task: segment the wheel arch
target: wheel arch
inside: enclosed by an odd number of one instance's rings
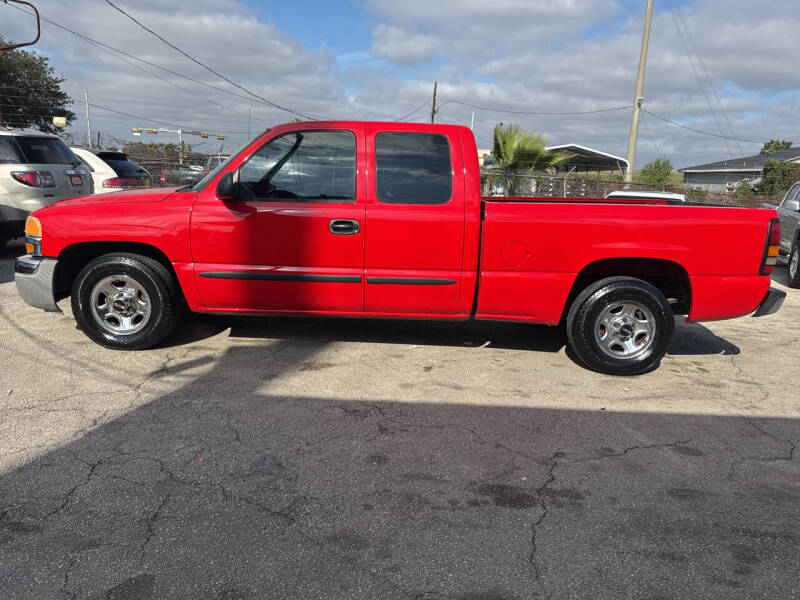
[[[619,257],[598,260],[587,265],[579,272],[573,284],[565,304],[562,320],[566,317],[572,304],[582,291],[595,282],[608,277],[623,276],[638,278],[649,283],[661,291],[668,300],[675,314],[682,315],[689,314],[692,300],[690,277],[685,268],[677,262],[663,259],[632,257]]]
[[[107,254],[122,253],[138,254],[155,260],[167,269],[176,287],[183,296],[183,291],[172,262],[162,250],[155,246],[143,243],[122,241],[103,241],[101,242],[82,242],[71,245],[65,248],[59,253],[58,262],[54,276],[54,291],[58,299],[65,297],[69,294],[76,277],[89,262],[96,258]]]

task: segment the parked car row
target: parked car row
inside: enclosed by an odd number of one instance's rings
[[[29,213],[59,199],[116,191],[132,188],[150,187],[153,183],[152,177],[145,169],[130,160],[125,153],[71,148],[55,135],[31,129],[17,129],[0,127],[0,248],[9,240],[24,235],[25,221]]]

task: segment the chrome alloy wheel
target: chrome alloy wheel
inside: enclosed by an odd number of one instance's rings
[[[90,295],[91,311],[94,318],[104,330],[115,335],[128,335],[136,333],[144,328],[150,319],[152,306],[149,296],[142,285],[134,279],[126,275],[112,275],[101,280],[93,288]]]
[[[595,323],[594,329],[596,342],[604,353],[614,358],[628,360],[639,358],[647,353],[654,343],[656,331],[656,321],[651,311],[643,305],[634,301],[615,302],[601,312]]]
[[[799,262],[800,264],[800,250],[796,246],[791,255],[789,265],[789,274],[792,279],[794,279],[797,277]]]

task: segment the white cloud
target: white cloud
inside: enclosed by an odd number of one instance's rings
[[[473,109],[447,100],[519,111],[559,112],[592,110],[631,104],[644,14],[629,15],[617,0],[365,0],[371,36],[363,48],[348,47],[346,51],[313,50],[272,23],[257,19],[249,7],[236,0],[206,0],[168,5],[159,0],[141,0],[134,4],[121,4],[141,20],[202,61],[270,100],[306,113],[342,118],[389,119],[404,115],[430,98],[433,79],[439,80],[440,119],[469,123]],[[758,140],[775,136],[800,142],[800,71],[796,67],[794,40],[800,28],[800,15],[795,2],[773,2],[768,11],[753,11],[750,0],[693,0],[682,12],[738,137]],[[247,108],[252,107],[253,132],[292,116],[251,99],[233,97],[142,65],[144,72],[62,30],[43,23],[43,37],[34,50],[51,57],[56,71],[67,77],[66,90],[79,99],[88,88],[92,102],[138,115],[211,131],[248,131]],[[671,13],[659,12],[654,21],[645,92],[647,109],[700,129],[716,132],[716,126],[687,58]],[[36,0],[43,15],[132,54],[226,90],[246,95],[187,59],[108,6],[91,0]],[[496,121],[517,121],[557,143],[577,142],[619,155],[625,151],[630,113],[625,111],[575,117],[518,115],[476,110],[478,145],[487,146]],[[646,116],[640,137],[638,164],[657,155],[648,130],[677,166],[727,157],[729,151],[722,139],[700,136]],[[94,109],[92,128],[126,138],[132,125],[149,125]],[[11,37],[23,37],[31,21],[9,5],[0,4],[0,31]],[[80,116],[72,130],[85,132],[82,105],[72,107]],[[227,147],[246,141],[244,133],[226,139]],[[757,152],[758,144],[742,144],[742,152]],[[307,40],[318,32],[304,31]]]
[[[402,64],[411,64],[428,61],[436,55],[440,47],[439,43],[433,36],[409,32],[402,27],[380,23],[372,29],[372,53],[395,63]]]

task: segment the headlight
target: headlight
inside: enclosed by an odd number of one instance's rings
[[[41,255],[41,247],[42,227],[38,218],[31,216],[29,216],[26,221],[25,230],[25,238],[26,242],[25,247],[27,252],[35,256]]]

